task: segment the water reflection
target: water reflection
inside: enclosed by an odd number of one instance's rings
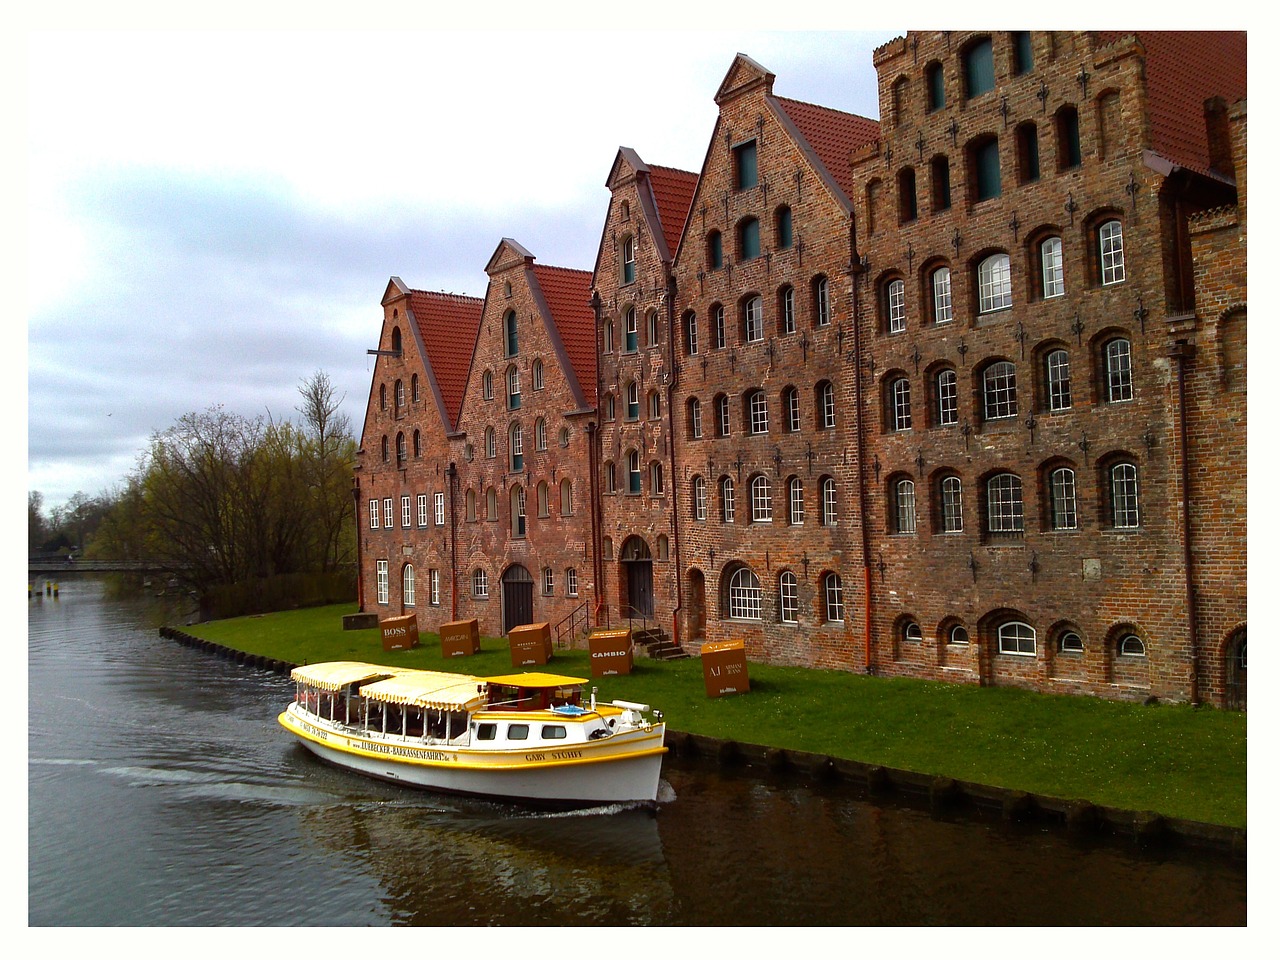
[[[32,603],[29,613],[29,920],[32,925],[970,925],[1243,924],[1246,900],[1245,867],[1220,857],[1081,842],[1040,827],[932,818],[923,811],[867,802],[846,788],[729,776],[674,760],[664,767],[668,801],[656,812],[618,810],[549,814],[411,791],[325,766],[280,731],[274,717],[293,693],[289,681],[162,640],[137,605],[108,600],[94,581],[64,584],[59,602]]]

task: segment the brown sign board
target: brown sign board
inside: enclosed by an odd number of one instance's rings
[[[510,644],[512,666],[545,665],[552,657],[552,650],[550,625],[545,622],[514,626],[508,633]]]
[[[419,644],[419,633],[415,613],[402,616],[380,620],[380,626],[383,650],[388,651],[411,649]]]
[[[441,655],[446,659],[458,656],[469,656],[480,652],[478,621],[475,617],[470,619],[443,623],[440,627]]]
[[[724,695],[749,692],[749,680],[744,641],[739,640],[710,642],[702,646],[701,655],[707,697],[716,698]]]
[[[631,629],[594,630],[588,639],[592,677],[613,675],[630,674],[633,666],[633,650]]]

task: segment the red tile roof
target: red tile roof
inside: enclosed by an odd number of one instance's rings
[[[878,121],[812,104],[780,97],[773,97],[799,131],[829,174],[851,202],[854,196],[851,156],[853,152],[878,139],[880,126]]]
[[[674,256],[692,203],[698,180],[698,173],[657,166],[649,166],[650,182],[663,234],[669,251]]]
[[[457,425],[472,355],[482,315],[484,301],[478,298],[452,294],[411,290],[409,304],[420,334],[420,339],[426,351],[430,372],[440,391],[448,421],[446,428],[452,431]]]
[[[596,402],[596,384],[597,366],[594,312],[590,305],[592,290],[592,273],[588,271],[536,264],[532,267],[535,279],[550,310],[555,327],[587,404],[592,405]]]
[[[1247,38],[1244,32],[1212,31],[1141,31],[1136,34],[1146,51],[1146,72],[1151,131],[1150,149],[1164,158],[1203,173],[1210,170],[1210,158],[1204,113],[1204,101],[1219,95],[1229,104],[1247,96],[1246,73]],[[1133,34],[1118,32],[1099,32],[1099,44],[1106,45]]]

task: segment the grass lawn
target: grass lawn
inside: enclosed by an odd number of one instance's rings
[[[1178,705],[1143,706],[1080,696],[1049,695],[1007,688],[983,688],[917,680],[879,678],[844,672],[749,664],[751,693],[715,699],[706,697],[699,659],[666,662],[637,658],[632,675],[593,679],[600,698],[646,702],[663,711],[671,730],[819,754],[1126,809],[1153,811],[1167,816],[1240,827],[1246,826],[1246,714]],[[353,660],[491,676],[513,672],[506,638],[482,638],[480,655],[442,659],[437,635],[423,633],[415,650],[383,653],[378,630],[343,631],[340,618],[355,606],[339,605],[213,622],[185,628],[187,633],[242,651],[296,663]],[[587,651],[557,651],[548,671],[590,679]]]

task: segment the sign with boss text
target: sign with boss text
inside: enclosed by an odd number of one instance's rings
[[[404,616],[384,619],[380,621],[382,644],[384,651],[406,650],[417,646],[419,642],[419,635],[416,614],[410,614]]]
[[[705,687],[708,697],[715,698],[726,695],[749,692],[749,681],[744,641],[730,640],[704,644],[701,651]]]

